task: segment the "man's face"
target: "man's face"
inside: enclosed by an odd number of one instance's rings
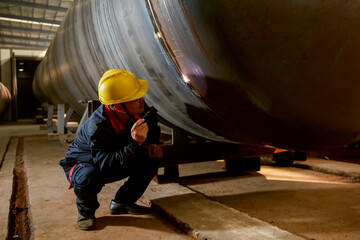
[[[145,99],[143,97],[139,98],[139,99],[124,103],[129,112],[129,114],[140,114],[144,112],[144,105]]]

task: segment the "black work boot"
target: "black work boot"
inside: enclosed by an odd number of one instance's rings
[[[96,220],[95,216],[87,217],[84,216],[79,213],[78,216],[77,224],[78,228],[85,231],[90,230],[96,229],[95,228],[96,224]]]
[[[130,214],[140,215],[143,214],[149,214],[151,213],[151,209],[148,207],[141,206],[136,204],[137,203],[118,203],[114,201],[116,200],[112,200],[110,206],[110,213],[111,215]]]

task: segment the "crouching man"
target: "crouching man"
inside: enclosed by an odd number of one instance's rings
[[[148,108],[143,97],[148,90],[148,82],[138,78],[128,71],[120,69],[113,69],[105,72],[99,82],[98,89],[99,99],[102,104],[87,120],[82,126],[75,139],[69,148],[65,158],[59,162],[64,170],[67,178],[74,190],[78,212],[77,227],[82,230],[91,230],[95,228],[96,221],[95,212],[99,206],[97,195],[105,184],[113,182],[129,177],[127,181],[119,188],[110,204],[110,214],[149,214],[151,209],[135,203],[141,197],[152,179],[157,172],[163,153],[162,149],[159,145],[160,129],[155,115],[146,120],[141,118]]]

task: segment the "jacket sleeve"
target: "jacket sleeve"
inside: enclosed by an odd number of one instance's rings
[[[94,163],[96,165],[99,167],[101,173],[110,174],[114,173],[119,172],[120,167],[126,167],[132,164],[136,164],[140,159],[144,159],[146,153],[136,142],[131,139],[126,139],[126,136],[124,134],[122,141],[117,141],[118,137],[117,137],[115,132],[108,128],[98,127],[91,137],[90,146]]]

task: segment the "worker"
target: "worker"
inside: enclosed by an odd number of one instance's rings
[[[117,69],[112,69],[105,72],[98,84],[98,93],[101,104],[82,125],[75,139],[70,146],[64,160],[59,161],[71,186],[74,190],[78,212],[77,227],[82,230],[91,230],[95,228],[96,224],[95,212],[100,205],[97,199],[97,195],[105,184],[113,182],[129,177],[125,183],[121,186],[110,203],[110,214],[114,215],[121,214],[148,214],[152,210],[148,207],[139,205],[135,202],[140,198],[156,173],[163,157],[163,151],[159,145],[160,129],[157,124],[157,119],[155,115],[146,120],[141,118],[149,107],[145,103],[144,96],[150,87],[146,80],[140,79],[127,70]]]

